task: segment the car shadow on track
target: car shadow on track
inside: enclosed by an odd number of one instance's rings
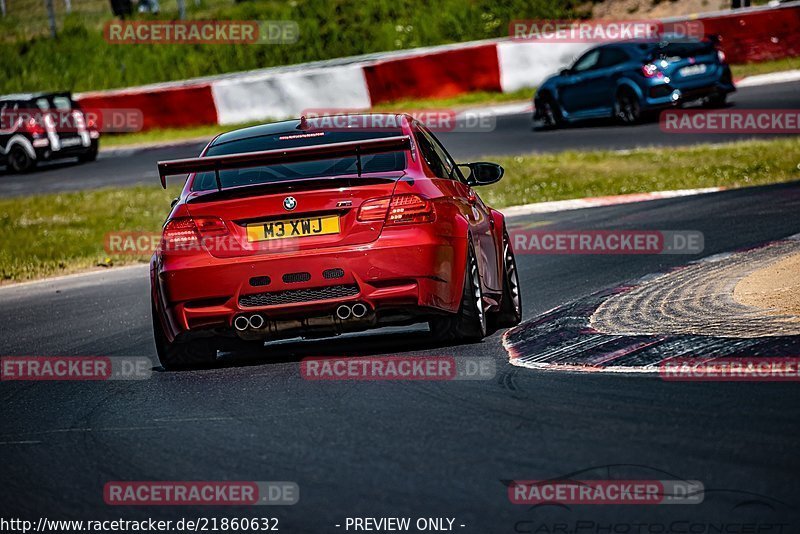
[[[626,125],[621,124],[616,120],[612,118],[601,118],[597,119],[586,119],[581,121],[564,123],[556,127],[550,127],[539,125],[531,125],[531,131],[544,133],[568,130],[577,130],[616,126],[621,127],[625,127]],[[641,124],[652,122],[648,120],[643,120]]]
[[[393,356],[407,353],[443,349],[441,353],[433,356],[448,356],[453,355],[446,349],[452,349],[460,344],[452,342],[442,342],[432,337],[426,329],[420,329],[386,332],[376,331],[330,338],[308,339],[295,339],[268,343],[263,348],[232,352],[221,352],[217,359],[213,364],[188,368],[184,370],[216,369],[255,366],[284,363],[297,363],[308,357],[357,357],[387,355]],[[162,367],[153,367],[155,372],[166,372]],[[491,338],[487,337],[484,342]]]
[[[663,111],[686,110],[714,112],[734,107],[733,102],[726,102],[724,105],[708,107],[698,104],[693,104],[676,107],[671,107],[660,110],[650,110],[643,112],[639,120],[632,124],[624,124],[614,117],[596,118],[580,120],[575,122],[567,122],[555,128],[538,125],[532,125],[530,130],[541,133],[570,130],[576,131],[583,130],[590,130],[595,128],[612,127],[626,128],[659,123],[660,115]]]
[[[79,162],[77,158],[69,158],[67,159],[52,161],[39,162],[35,168],[27,173],[15,173],[8,167],[0,163],[0,176],[11,176],[24,177],[29,174],[59,171],[64,169],[81,165],[86,165],[86,163]]]

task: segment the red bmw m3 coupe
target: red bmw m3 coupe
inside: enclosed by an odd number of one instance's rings
[[[346,128],[324,117],[271,123],[224,133],[213,139],[198,158],[160,162],[157,167],[164,187],[167,176],[188,174],[188,178],[164,225],[161,244],[151,261],[151,292],[155,343],[163,367],[171,369],[213,362],[219,350],[230,351],[280,338],[327,336],[385,326],[428,322],[433,337],[454,342],[479,340],[495,329],[517,325],[521,319],[521,299],[515,260],[501,213],[485,205],[473,188],[500,180],[504,171],[499,165],[483,162],[457,165],[434,134],[408,115],[349,115]]]

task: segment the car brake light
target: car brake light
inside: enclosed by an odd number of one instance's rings
[[[431,201],[414,194],[395,195],[390,198],[378,198],[369,200],[363,203],[359,210],[357,219],[362,222],[383,220],[388,224],[406,224],[430,222],[434,220],[434,207]]]
[[[44,126],[39,123],[35,118],[30,118],[22,124],[25,131],[35,136],[42,135],[46,133]]]
[[[202,236],[217,236],[224,235],[228,233],[227,227],[222,219],[215,217],[201,217],[197,218],[194,218],[195,223],[198,227],[199,231]]]
[[[190,217],[180,217],[168,221],[163,230],[161,246],[165,250],[183,249],[197,247],[200,243],[200,237],[212,237],[226,235],[228,232],[227,228],[221,219],[214,217],[199,217],[194,219]]]
[[[656,77],[658,78],[663,77],[663,72],[659,71],[657,66],[652,63],[648,63],[642,66],[642,71],[643,75],[647,78],[652,78]]]
[[[163,250],[171,250],[199,244],[199,233],[193,219],[188,218],[177,218],[168,221],[164,227],[162,237],[161,245]]]
[[[434,213],[433,208],[433,204],[428,200],[416,195],[407,194],[392,197],[387,218],[387,224],[419,223],[432,221]]]
[[[369,200],[364,202],[359,209],[357,217],[357,221],[364,222],[385,220],[386,214],[388,210],[390,199],[388,198],[378,198]]]
[[[726,61],[726,56],[723,50],[717,50],[717,55],[720,63],[725,63]]]

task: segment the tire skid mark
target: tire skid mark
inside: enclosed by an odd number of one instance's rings
[[[613,296],[601,303],[590,319],[591,326],[601,332],[620,335],[639,334],[697,334],[727,337],[755,337],[785,335],[800,335],[800,321],[797,317],[771,314],[763,309],[744,305],[734,301],[733,294],[737,283],[749,274],[794,253],[800,252],[800,240],[787,239],[746,251],[742,251],[709,261],[699,261],[642,284],[626,292]]]
[[[639,281],[605,289],[551,310],[506,332],[502,339],[513,365],[541,370],[614,373],[657,374],[661,363],[674,358],[695,358],[702,360],[730,357],[784,357],[800,355],[800,323],[791,317],[767,315],[763,310],[742,305],[732,300],[733,289],[741,277],[800,249],[798,236],[747,249],[716,255],[682,266],[642,277]]]

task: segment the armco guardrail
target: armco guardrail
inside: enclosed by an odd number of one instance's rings
[[[77,94],[83,105],[95,108],[135,108],[143,112],[143,129],[231,123],[297,116],[303,109],[314,108],[368,109],[372,104],[406,98],[447,97],[470,91],[511,91],[537,85],[579,53],[592,45],[585,43],[539,43],[501,39],[493,41],[474,42],[328,61],[118,90]],[[776,7],[733,10],[669,20],[701,20],[705,33],[718,34],[729,61],[737,63],[800,56],[800,1]]]

